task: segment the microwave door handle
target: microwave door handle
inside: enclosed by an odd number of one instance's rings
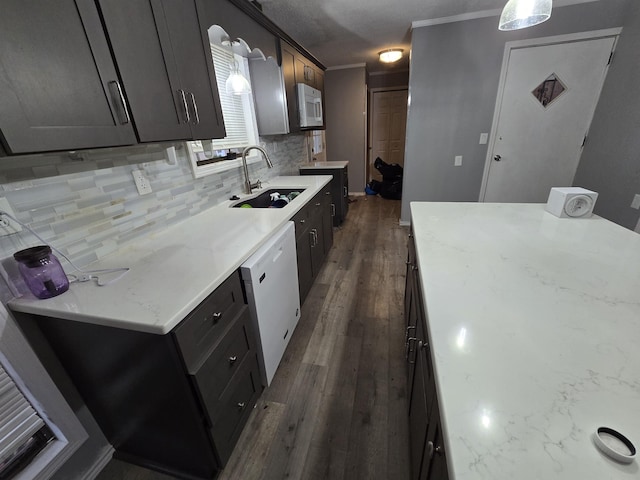
[[[322,108],[321,99],[317,98],[314,101],[314,109],[316,114],[315,119],[321,121],[322,121]]]

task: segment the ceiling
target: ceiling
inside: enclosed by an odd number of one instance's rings
[[[408,53],[410,49],[410,32],[412,22],[439,19],[482,12],[480,16],[499,15],[507,0],[297,0],[258,0],[262,6],[263,13],[309,51],[327,67],[367,63],[368,72],[373,72],[408,68]],[[390,47],[404,48],[405,55],[404,59],[391,67],[378,62],[377,52]],[[554,5],[563,5],[594,0],[555,0]]]

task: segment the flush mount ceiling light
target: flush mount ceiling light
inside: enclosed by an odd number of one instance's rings
[[[552,11],[552,0],[509,0],[505,6],[502,12],[499,23],[499,30],[504,31],[515,30],[530,27],[541,23],[549,19]]]
[[[396,62],[402,58],[403,54],[403,49],[388,49],[382,51],[378,53],[380,61],[384,63],[392,63]]]

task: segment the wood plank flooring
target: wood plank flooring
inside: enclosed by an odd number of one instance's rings
[[[356,198],[343,225],[334,231],[334,245],[303,306],[301,318],[270,387],[265,390],[251,416],[228,464],[220,476],[219,480],[278,480],[282,479],[327,480],[403,480],[409,478],[409,460],[403,308],[407,230],[399,226],[400,201],[365,196]],[[113,460],[98,476],[98,480],[164,480],[170,477]]]

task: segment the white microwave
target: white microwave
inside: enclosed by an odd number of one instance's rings
[[[300,127],[318,127],[323,126],[322,95],[320,91],[306,84],[298,83],[296,86],[298,98],[298,103],[300,123]]]

